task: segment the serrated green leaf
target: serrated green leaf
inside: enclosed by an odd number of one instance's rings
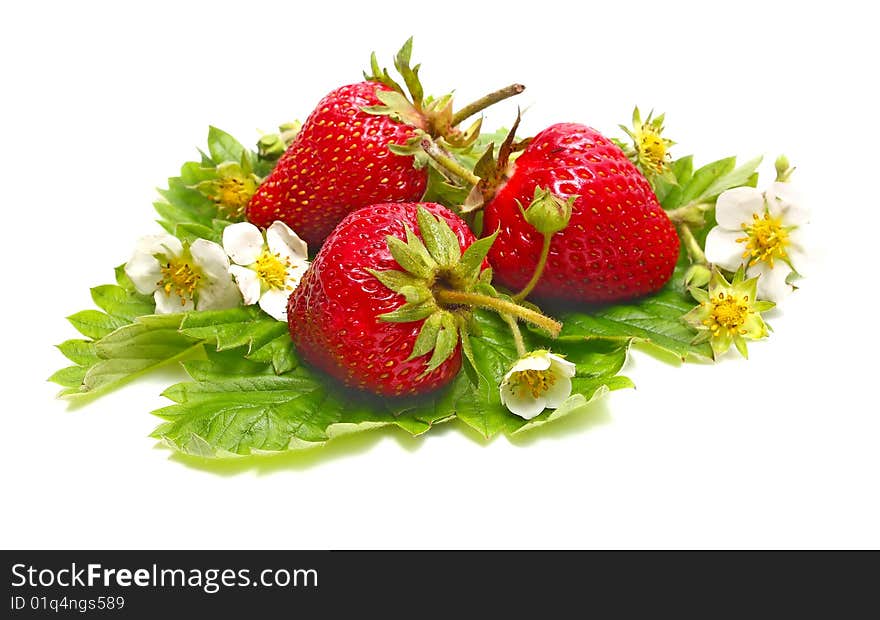
[[[258,349],[278,337],[288,333],[287,324],[270,317],[254,306],[226,310],[191,312],[186,314],[180,328],[180,332],[188,337],[213,343],[218,351],[241,347],[246,347],[245,355],[249,355],[254,349]]]
[[[125,319],[114,317],[99,311],[90,309],[78,312],[68,317],[67,318],[74,328],[87,338],[98,339],[107,335],[128,323]]]
[[[64,392],[61,397],[69,399],[93,398],[109,391],[153,369],[180,358],[194,351],[200,346],[198,342],[183,336],[173,327],[152,327],[139,322],[123,326],[96,342],[94,346],[98,359],[84,371],[81,382],[77,389]]]
[[[686,186],[682,187],[682,194],[680,202],[683,205],[702,200],[706,193],[718,179],[732,171],[735,167],[736,157],[729,157],[708,164],[695,171]]]
[[[88,365],[95,362],[98,358],[93,341],[72,339],[62,343],[57,347],[61,353],[71,361],[80,366]]]
[[[763,157],[759,156],[749,161],[728,173],[723,175],[715,180],[702,194],[698,199],[700,201],[714,199],[723,192],[732,188],[747,185],[762,161]]]
[[[250,353],[247,354],[247,359],[271,365],[276,374],[282,374],[295,368],[298,364],[298,360],[296,356],[291,338],[286,329],[284,333],[271,340],[261,345],[252,344]]]
[[[245,151],[244,147],[233,137],[229,134],[215,127],[211,126],[209,130],[207,142],[209,151],[212,159],[215,165],[225,162],[240,162]]]
[[[655,188],[655,192],[663,208],[669,210],[682,205],[683,188],[689,184],[693,175],[693,156],[689,155],[678,159],[670,164],[670,171],[677,181],[673,184],[666,181],[661,177],[656,179]]]
[[[604,307],[591,312],[566,312],[560,317],[564,325],[558,342],[580,339],[593,339],[634,340],[650,344],[672,353],[684,361],[689,358],[712,359],[711,347],[704,344],[693,345],[695,332],[680,319],[697,304],[684,292],[683,277],[684,266],[680,264],[671,280],[660,292],[635,302]]]
[[[155,309],[155,303],[151,297],[143,295],[130,291],[126,291],[123,287],[115,285],[101,285],[91,289],[91,296],[95,304],[110,316],[122,319],[128,322],[133,321],[136,317],[153,313]]]
[[[415,434],[423,433],[445,416],[437,413],[433,399],[398,401],[395,409],[389,409],[385,402],[342,388],[330,380],[303,367],[278,377],[262,365],[229,358],[231,354],[210,352],[207,360],[186,363],[186,369],[196,381],[172,385],[165,393],[175,404],[153,412],[166,421],[151,434],[176,450],[199,457],[216,458],[283,451],[317,446],[340,434],[388,426],[398,426]]]
[[[48,381],[53,382],[67,388],[73,388],[78,389],[82,383],[88,368],[84,366],[75,365],[63,368],[57,371],[49,377]]]

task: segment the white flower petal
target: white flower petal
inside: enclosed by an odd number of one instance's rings
[[[564,358],[555,354],[549,353],[548,356],[551,362],[551,371],[555,374],[564,377],[573,377],[576,372],[576,365],[570,362]]]
[[[738,187],[723,192],[718,198],[716,204],[716,219],[719,225],[728,230],[742,231],[742,223],[751,223],[753,214],[763,214],[765,205],[763,193],[755,188],[747,187]]]
[[[795,229],[789,233],[789,243],[786,249],[792,266],[801,276],[805,276],[809,274],[811,263],[809,256],[805,249],[806,244],[801,229]]]
[[[278,221],[274,221],[269,227],[266,232],[266,241],[270,251],[274,254],[278,254],[283,258],[291,259],[291,263],[305,261],[308,256],[307,244],[291,229],[284,222]]]
[[[501,402],[514,414],[528,420],[533,418],[540,414],[545,408],[546,399],[542,397],[536,399],[527,394],[526,396],[520,396],[514,388],[506,382],[502,382],[500,389]]]
[[[808,222],[810,216],[809,209],[804,206],[804,199],[798,190],[789,183],[774,182],[766,192],[767,203],[770,213],[776,216],[782,216],[783,223],[788,226],[799,226]]]
[[[309,261],[301,261],[300,263],[294,264],[287,270],[287,277],[284,284],[292,290],[296,288],[310,265]]]
[[[545,407],[552,409],[556,409],[571,395],[572,387],[571,379],[567,376],[557,376],[556,380],[543,396],[545,403]]]
[[[716,226],[709,231],[705,244],[705,253],[707,261],[730,271],[735,271],[744,261],[742,255],[746,246],[735,240],[745,235],[742,230],[737,232]]]
[[[209,280],[204,284],[199,286],[198,293],[197,310],[218,310],[234,308],[240,305],[242,298],[238,287],[233,281],[231,277],[227,274],[227,278],[216,280]]]
[[[263,235],[256,226],[247,222],[240,222],[228,226],[224,229],[222,238],[224,251],[234,263],[241,265],[250,265],[256,261],[263,249],[264,245]]]
[[[551,365],[549,354],[545,353],[527,355],[519,359],[510,370],[505,377],[509,376],[513,373],[528,370],[536,370],[540,371],[547,370]]]
[[[260,298],[261,289],[259,277],[256,272],[249,268],[236,265],[232,265],[229,269],[230,273],[233,275],[236,282],[242,295],[245,305],[249,305],[256,304]]]
[[[291,291],[279,289],[269,289],[259,298],[259,306],[268,314],[279,321],[287,321],[287,304]]]
[[[179,255],[182,251],[182,245],[178,239],[168,234],[156,234],[142,237],[137,242],[132,256],[124,268],[124,270],[140,294],[149,294],[155,291],[161,278],[160,264],[155,255],[160,254],[170,257]]]
[[[219,244],[203,239],[197,239],[190,245],[190,251],[195,263],[201,270],[207,279],[212,280],[227,280],[232,281],[228,271],[229,267],[229,260],[226,253]]]
[[[786,279],[792,270],[784,263],[776,261],[772,270],[766,263],[762,262],[748,268],[746,274],[750,278],[759,276],[757,284],[757,296],[759,300],[765,300],[772,301],[778,304],[792,291],[792,287],[785,282]]]
[[[194,305],[192,299],[186,299],[182,305],[180,297],[174,294],[168,295],[162,290],[156,290],[154,294],[154,300],[156,304],[156,314],[170,314],[190,311],[194,309]]]

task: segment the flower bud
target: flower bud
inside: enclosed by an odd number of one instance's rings
[[[702,264],[696,263],[689,267],[685,274],[684,278],[685,288],[695,287],[700,288],[704,287],[709,283],[711,276],[711,272],[708,267]]]
[[[536,186],[533,199],[529,206],[524,209],[520,203],[520,208],[526,221],[542,234],[553,234],[566,228],[572,215],[572,206],[577,196],[570,197],[567,200],[557,196],[548,190]]]

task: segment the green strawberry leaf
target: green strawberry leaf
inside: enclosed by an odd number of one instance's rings
[[[241,143],[229,134],[215,127],[210,126],[207,141],[209,152],[212,160],[214,164],[219,164],[225,162],[240,162],[245,151]]]
[[[175,403],[152,413],[165,420],[151,435],[174,449],[190,455],[213,458],[277,452],[320,445],[341,434],[395,425],[416,435],[427,431],[432,425],[449,416],[437,413],[431,400],[408,405],[408,409],[394,411],[381,402],[343,388],[328,378],[304,367],[277,376],[264,365],[244,360],[234,352],[209,351],[206,360],[193,360],[183,365],[193,380],[171,386],[163,394]]]
[[[591,312],[576,311],[564,313],[561,317],[564,326],[559,338],[561,342],[583,339],[608,339],[616,341],[632,341],[649,344],[671,353],[685,361],[689,359],[712,359],[712,352],[707,343],[693,345],[696,332],[682,321],[682,317],[695,307],[696,303],[684,290],[683,278],[687,265],[686,260],[680,260],[672,278],[662,290],[655,294],[634,302],[601,307]]]

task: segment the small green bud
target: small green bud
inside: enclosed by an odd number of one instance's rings
[[[776,182],[788,182],[794,170],[788,159],[785,155],[780,155],[776,160],[775,164],[776,176]]]
[[[301,122],[297,121],[290,122],[279,125],[279,130],[281,133],[290,132],[297,134],[301,127]]]
[[[711,278],[711,272],[709,268],[703,264],[695,263],[689,267],[684,277],[685,289],[693,287],[701,288],[707,285]]]
[[[278,158],[285,152],[286,148],[282,139],[278,134],[268,134],[261,137],[258,142],[258,152],[260,157],[269,160],[274,160]]]
[[[536,186],[533,199],[528,208],[524,208],[518,203],[525,220],[537,230],[543,234],[553,234],[566,228],[572,215],[572,207],[577,195],[566,199],[557,196],[548,190]]]

